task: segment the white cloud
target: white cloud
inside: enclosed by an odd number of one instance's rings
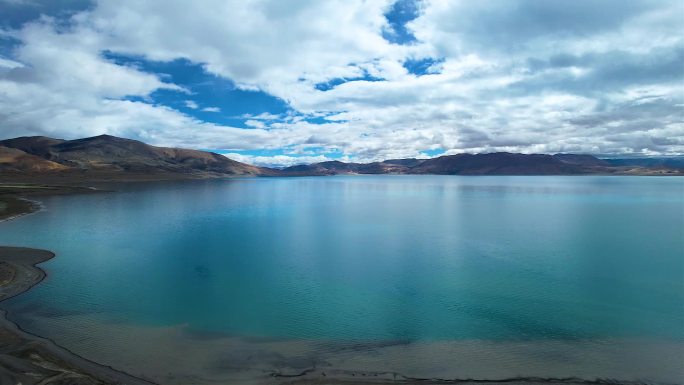
[[[266,112],[256,115],[244,114],[242,117],[246,119],[261,120],[278,120],[282,118],[282,116]]]
[[[266,128],[266,124],[263,122],[258,120],[254,120],[250,119],[251,120],[246,120],[244,123],[246,126],[256,128]]]
[[[287,167],[302,164],[307,164],[334,160],[323,155],[313,156],[291,156],[285,155],[263,156],[246,155],[237,153],[225,153],[222,154],[229,158],[241,162],[266,167]],[[341,159],[345,161],[349,159]]]
[[[3,137],[30,134],[76,137],[107,133],[146,140],[157,144],[232,150],[273,149],[312,155],[248,158],[252,162],[292,164],[293,159],[317,159],[316,151],[340,151],[358,161],[420,156],[422,151],[443,149],[451,153],[488,151],[628,153],[671,154],[684,153],[684,124],[681,117],[684,47],[682,5],[676,1],[596,2],[581,0],[571,3],[527,1],[424,1],[420,16],[408,25],[419,41],[407,46],[391,44],[381,37],[388,24],[383,15],[392,1],[301,1],[294,4],[273,0],[235,1],[208,1],[190,12],[183,1],[147,2],[102,0],[92,9],[75,15],[68,27],[46,18],[7,33],[21,42],[11,58],[0,58],[0,125]],[[170,108],[153,104],[150,95],[160,88],[187,93],[183,88],[163,81],[163,77],[104,59],[104,51],[162,61],[182,58],[203,65],[209,72],[231,80],[244,89],[262,90],[287,102],[297,112],[281,116],[270,112],[242,116],[249,130],[203,122]],[[441,58],[423,77],[411,74],[401,65],[405,59]],[[360,78],[369,75],[385,81],[349,81],[324,92],[313,85],[339,78]],[[187,108],[219,113],[218,107],[202,107],[188,99]],[[312,124],[303,117],[324,117],[326,124]]]
[[[243,1],[239,0],[228,1],[222,0],[210,1],[188,13],[187,3],[180,1],[168,1],[161,7],[154,2],[125,1],[102,1],[83,23],[108,35],[107,46],[119,52],[141,55],[154,60],[170,60],[181,57],[206,64],[206,68],[213,73],[229,78],[248,88],[256,87],[277,95],[284,91],[283,87],[306,87],[315,83],[338,77],[359,76],[359,69],[350,63],[368,63],[379,57],[400,57],[405,49],[397,49],[382,38],[381,32],[387,22],[382,13],[391,5],[391,0],[343,0],[321,1],[307,0],[286,4],[278,0]],[[176,35],[169,39],[170,30]]]
[[[17,68],[21,68],[25,66],[22,63],[1,57],[0,58],[0,68],[9,69]]]

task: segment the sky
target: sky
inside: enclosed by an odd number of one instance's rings
[[[106,134],[134,139],[157,145],[211,150],[251,164],[281,166],[330,160],[367,162],[385,159],[502,151],[532,153],[586,153],[605,156],[684,155],[684,2],[677,0],[479,0],[205,0],[198,2],[175,0],[0,0],[0,138],[34,135],[71,139]]]

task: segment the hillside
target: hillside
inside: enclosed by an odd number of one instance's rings
[[[681,156],[677,157],[657,157],[641,158],[637,157],[629,158],[616,158],[606,159],[607,163],[614,166],[619,166],[626,167],[633,166],[640,167],[659,168],[684,169],[684,157]]]
[[[396,159],[370,163],[346,163],[334,161],[288,167],[281,171],[285,176],[357,174],[429,174],[452,175],[573,175],[596,174],[637,175],[684,175],[684,168],[668,167],[658,164],[652,167],[638,166],[624,167],[590,155],[564,154],[549,155],[545,154],[525,154],[500,152],[496,153],[447,155],[429,159]]]
[[[14,138],[0,141],[0,176],[5,180],[78,182],[83,181],[151,180],[225,177],[234,176],[316,176],[362,174],[431,174],[454,175],[573,175],[596,174],[637,175],[684,175],[684,168],[675,160],[603,160],[590,155],[566,154],[549,155],[545,154],[492,153],[447,155],[429,159],[395,159],[369,163],[350,163],[332,161],[275,169],[255,166],[235,161],[222,155],[206,151],[152,146],[139,141],[104,135],[74,140],[63,140],[39,136]]]
[[[272,170],[241,163],[215,153],[195,150],[159,147],[148,145],[143,142],[106,135],[67,141],[43,137],[24,137],[0,141],[3,151],[2,171],[35,172],[57,172],[63,175],[77,174],[95,178],[118,179],[136,176],[157,177],[161,179],[179,177],[209,177],[222,176],[269,175],[273,174]]]
[[[58,171],[67,169],[68,167],[62,165],[25,152],[18,149],[0,146],[0,171],[9,172],[43,172]]]

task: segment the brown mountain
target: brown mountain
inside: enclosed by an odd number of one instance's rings
[[[347,174],[446,174],[479,175],[495,174],[500,175],[520,175],[539,174],[543,175],[560,174],[579,174],[589,172],[586,166],[565,162],[550,155],[534,154],[488,153],[490,154],[465,154],[442,156],[435,158],[422,160],[414,159],[397,159],[365,164],[357,163],[327,162],[289,167],[282,170],[286,175],[324,175]]]
[[[64,170],[69,168],[58,163],[53,162],[34,155],[29,154],[23,151],[18,149],[0,146],[0,172],[48,172]]]
[[[660,168],[678,169],[684,171],[684,156],[673,156],[669,157],[642,157],[616,158],[606,159],[606,162],[613,166],[624,167],[637,167]]]
[[[588,173],[584,165],[565,162],[551,155],[541,154],[521,154],[500,152],[502,153],[470,154],[460,154],[440,157],[426,160],[411,169],[412,173],[425,174],[450,174],[473,175],[555,175]]]
[[[346,174],[433,174],[456,175],[569,175],[592,174],[653,174],[682,175],[684,170],[666,167],[661,164],[650,166],[631,165],[627,166],[617,165],[590,155],[564,154],[549,155],[543,154],[492,153],[447,155],[429,159],[395,159],[370,163],[349,163],[334,161],[288,167],[281,170],[254,166],[238,162],[219,154],[196,150],[152,146],[139,141],[104,135],[74,140],[63,140],[37,136],[16,138],[0,141],[0,177],[6,180],[16,180],[50,182],[57,180],[65,182],[116,180],[199,178],[235,176],[318,176]]]
[[[0,141],[0,145],[7,147],[21,150],[27,153],[48,159],[50,158],[50,147],[65,142],[61,139],[57,139],[41,136],[33,136],[29,137],[21,137]]]
[[[139,141],[104,135],[68,141],[43,137],[24,137],[0,141],[0,145],[16,151],[21,151],[31,158],[17,158],[24,166],[14,168],[21,171],[58,171],[64,174],[79,174],[87,176],[110,178],[127,177],[135,175],[150,177],[199,177],[245,175],[273,175],[272,170],[238,162],[216,153],[194,150],[151,146]],[[45,161],[60,166],[53,169],[47,169]],[[27,165],[32,163],[36,165],[33,169]],[[9,169],[9,159],[4,169]]]
[[[570,175],[593,174],[682,175],[684,171],[680,169],[657,167],[617,167],[606,161],[590,155],[576,154],[558,154],[554,155],[540,154],[501,153],[469,154],[447,155],[429,159],[396,159],[371,163],[345,163],[336,161],[294,166],[281,170],[282,174],[290,176],[315,175],[362,174],[431,174],[454,175]]]
[[[605,160],[597,158],[591,155],[581,154],[554,154],[553,157],[565,163],[587,166],[598,166],[603,167],[610,166],[610,163]]]
[[[390,165],[413,167],[418,165],[424,161],[426,160],[424,159],[407,158],[403,159],[391,159],[383,161],[382,163]]]
[[[279,171],[282,176],[319,176],[345,174],[410,174],[410,168],[396,161],[401,160],[392,160],[395,162],[389,161],[366,163],[346,163],[338,161],[331,161],[316,163],[308,165],[298,165],[285,168]]]

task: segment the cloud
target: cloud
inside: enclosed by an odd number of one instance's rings
[[[34,20],[42,15],[53,17],[67,17],[82,10],[92,6],[91,0],[52,0],[48,1],[36,0],[0,0],[0,27],[20,28],[24,23]]]
[[[3,136],[39,134],[73,137],[99,134],[107,132],[143,137],[148,129],[143,123],[148,122],[155,127],[172,127],[181,120],[190,120],[176,112],[165,108],[159,108],[143,102],[132,102],[125,99],[134,96],[146,98],[153,92],[161,89],[184,92],[178,85],[163,82],[158,76],[138,71],[134,68],[117,65],[104,59],[100,53],[99,36],[95,31],[78,29],[60,33],[52,20],[47,19],[26,26],[12,35],[23,43],[14,50],[15,60],[20,63],[0,72],[0,119]]]
[[[20,68],[24,67],[24,65],[16,61],[15,61],[1,57],[0,58],[0,68],[9,69]]]
[[[313,156],[291,156],[285,155],[263,156],[247,155],[236,153],[224,153],[224,155],[229,158],[241,162],[266,167],[286,167],[303,164],[308,164],[334,160],[323,155]]]
[[[183,1],[101,1],[66,19],[43,17],[2,32],[20,43],[0,59],[0,134],[5,137],[32,134],[75,137],[107,133],[145,140],[156,144],[237,151],[274,148],[291,155],[240,158],[271,165],[318,159],[333,150],[358,161],[420,156],[425,151],[443,150],[448,153],[495,151],[684,154],[683,91],[684,68],[683,5],[677,1],[588,1],[561,2],[528,0],[484,1],[427,0],[408,6],[410,17],[390,21],[384,16],[399,10],[392,0],[302,1],[292,4],[274,0],[234,1],[208,1],[190,12]],[[149,61],[185,60],[202,65],[204,71],[233,82],[239,89],[263,91],[286,102],[292,112],[237,115],[247,129],[199,120],[193,111],[220,112],[208,99],[187,100],[190,92],[164,75],[108,60],[105,51]],[[160,90],[191,110],[178,111],[154,101]]]
[[[502,2],[494,0],[472,1],[433,0],[427,2],[420,17],[410,23],[409,27],[419,40],[430,42],[442,56],[455,57],[474,52],[478,52],[482,56],[546,54],[558,50],[581,52],[610,49],[623,46],[630,48],[648,47],[672,39],[673,28],[681,27],[682,3],[676,0],[663,0],[659,1],[637,0],[626,2],[618,0],[606,0],[598,2],[591,0],[577,0],[569,2],[526,0],[513,0]]]
[[[360,68],[351,63],[368,63],[379,57],[401,55],[402,50],[398,50],[381,36],[381,32],[388,24],[383,14],[392,5],[390,0],[339,0],[325,1],[305,0],[286,5],[278,0],[245,1],[239,0],[228,1],[220,0],[210,1],[188,13],[187,4],[181,1],[164,2],[164,7],[158,3],[124,0],[120,2],[103,1],[89,14],[84,24],[105,34],[108,38],[107,45],[114,51],[142,56],[154,60],[171,60],[177,58],[186,58],[205,65],[206,69],[212,73],[232,79],[242,87],[266,90],[276,95],[284,91],[281,87],[306,87],[332,78],[359,75]],[[169,28],[174,25],[174,38],[169,38]]]

